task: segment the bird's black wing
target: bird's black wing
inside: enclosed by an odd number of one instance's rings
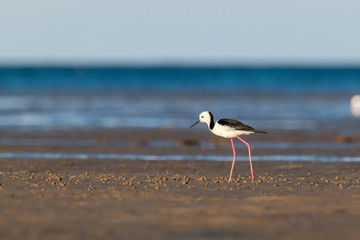
[[[266,134],[268,133],[262,130],[257,130],[251,127],[236,120],[230,119],[221,119],[217,121],[219,122],[218,123],[222,125],[226,125],[237,130],[243,131],[247,131],[257,133],[262,133]]]
[[[236,120],[230,119],[221,119],[217,122],[222,125],[226,125],[237,130],[246,131],[250,131],[255,132],[255,129],[251,127]]]

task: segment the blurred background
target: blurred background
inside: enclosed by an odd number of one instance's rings
[[[186,128],[197,120],[199,112],[206,110],[212,111],[216,118],[236,118],[254,127],[271,131],[275,129],[334,132],[350,135],[359,134],[359,98],[353,96],[360,93],[360,50],[357,46],[360,41],[360,34],[358,30],[360,2],[352,1],[311,1],[291,2],[283,0],[271,1],[230,1],[220,2],[198,1],[167,1],[163,0],[145,1],[68,1],[23,0],[15,1],[3,0],[0,9],[0,129],[15,130],[60,130],[104,128]]]

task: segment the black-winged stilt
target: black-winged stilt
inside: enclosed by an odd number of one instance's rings
[[[221,119],[214,123],[214,118],[212,113],[207,111],[203,111],[199,116],[199,120],[188,128],[191,128],[200,122],[203,122],[207,124],[211,132],[218,136],[226,138],[230,138],[232,146],[233,152],[233,161],[228,182],[230,183],[236,156],[233,140],[235,137],[242,141],[247,146],[249,154],[250,167],[252,179],[254,181],[255,177],[253,170],[251,158],[251,154],[250,145],[245,141],[238,136],[243,135],[248,135],[254,133],[262,133],[266,134],[266,132],[261,130],[257,130],[236,120],[230,119]]]

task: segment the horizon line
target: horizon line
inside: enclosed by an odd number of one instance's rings
[[[88,62],[76,63],[72,62],[52,63],[46,62],[48,63],[4,63],[0,62],[0,68],[50,68],[111,68],[249,68],[253,68],[260,69],[258,68],[269,69],[305,69],[360,69],[360,63],[319,63],[315,64],[311,63],[257,63],[256,64],[250,63],[164,63],[128,63],[118,62],[120,63],[112,62],[105,63],[103,62]]]

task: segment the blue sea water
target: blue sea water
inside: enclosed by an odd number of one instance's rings
[[[357,132],[359,122],[350,112],[350,98],[355,94],[360,94],[360,69],[354,68],[257,68],[235,67],[83,67],[74,68],[68,67],[34,67],[30,68],[12,67],[1,67],[0,72],[0,129],[35,130],[136,127],[155,128],[186,128],[197,119],[200,112],[206,110],[212,111],[216,118],[230,117],[238,119],[256,128],[269,129],[295,129],[312,130],[319,129],[352,133]]]
[[[39,67],[25,68],[0,68],[0,92],[66,92],[71,91],[92,93],[97,92],[139,91],[152,92],[189,92],[194,93],[198,92],[227,93],[250,93],[307,94],[311,93],[324,94],[353,94],[358,93],[360,86],[360,68],[276,68],[214,67],[117,67],[67,68],[63,67],[43,68]]]

